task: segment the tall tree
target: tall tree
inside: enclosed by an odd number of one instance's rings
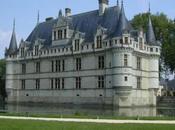
[[[172,71],[172,72],[175,71],[175,24],[174,20],[169,19],[165,14],[161,13],[157,13],[156,15],[151,15],[152,22],[154,27],[154,29],[157,40],[161,41],[162,45],[161,57],[160,62],[161,63],[160,68],[160,72],[166,71],[168,69]],[[148,21],[148,17],[149,13],[142,13],[144,14],[139,14],[135,16],[134,17],[132,20],[132,24],[135,29],[138,29],[143,28],[145,32],[146,32]]]

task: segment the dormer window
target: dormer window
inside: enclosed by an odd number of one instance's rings
[[[58,40],[61,39],[63,39],[62,34],[62,30],[58,30]]]
[[[21,57],[24,57],[25,55],[25,53],[24,48],[21,48]]]
[[[64,29],[64,37],[66,40],[67,36],[67,29]]]
[[[56,40],[56,35],[57,35],[55,30],[54,33],[54,40]]]
[[[37,46],[39,45],[35,46],[35,55],[37,56],[39,53],[39,46]]]
[[[97,36],[96,39],[97,48],[102,48],[102,36]]]
[[[128,44],[128,37],[123,38],[125,39],[125,44]]]
[[[80,47],[80,41],[81,40],[77,39],[75,41],[75,51],[79,51]]]

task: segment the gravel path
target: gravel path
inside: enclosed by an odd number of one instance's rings
[[[0,119],[10,119],[25,120],[31,120],[46,121],[51,121],[66,122],[77,122],[92,123],[101,123],[116,124],[124,124],[128,123],[135,124],[175,124],[175,121],[171,121],[159,120],[116,120],[100,119],[82,119],[66,118],[44,118],[28,117],[23,117],[7,116],[0,116]]]

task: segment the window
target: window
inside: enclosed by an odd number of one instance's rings
[[[21,57],[24,57],[25,55],[25,53],[24,48],[21,48]]]
[[[123,39],[120,39],[120,44],[123,44]]]
[[[104,88],[104,76],[99,76],[98,79],[98,88]]]
[[[137,69],[140,70],[141,70],[141,58],[139,57],[137,57]]]
[[[65,81],[63,77],[62,79],[62,89],[66,88],[65,87],[65,82],[64,84]]]
[[[128,44],[128,37],[123,38],[125,39],[125,44]]]
[[[66,61],[62,60],[62,71],[65,71],[65,62]]]
[[[56,91],[58,89],[60,89],[60,80],[61,79],[57,78],[55,80],[55,87]]]
[[[52,68],[52,72],[54,72],[54,61],[52,61],[51,65],[52,63],[52,67],[50,68]]]
[[[80,41],[81,40],[77,39],[75,41],[75,51],[79,51],[80,47]]]
[[[21,80],[21,86],[22,90],[25,90],[25,80]]]
[[[54,31],[54,40],[56,40],[56,31]]]
[[[51,79],[51,88],[53,91],[54,87],[54,79]]]
[[[26,64],[22,64],[22,74],[25,74],[26,72]]]
[[[140,89],[141,89],[141,77],[137,77],[137,88]]]
[[[81,58],[76,58],[76,70],[81,70]]]
[[[104,63],[105,65],[104,60],[104,56],[99,56],[98,59],[98,65],[99,69],[104,69]]]
[[[39,45],[35,46],[35,55],[36,57],[39,53],[39,46],[37,46]]]
[[[124,54],[124,66],[128,66],[128,55],[126,54]]]
[[[68,30],[64,29],[64,37],[66,40],[67,36],[67,31]]]
[[[40,88],[40,80],[38,79],[36,79],[36,84],[35,82],[36,88],[36,90],[39,90]]]
[[[58,39],[62,39],[63,38],[62,35],[62,30],[58,30]]]
[[[128,81],[128,77],[126,75],[124,78],[125,81]]]
[[[96,38],[97,48],[102,48],[102,36],[97,36]]]
[[[156,48],[156,52],[158,52],[158,48]]]
[[[142,50],[143,48],[143,39],[141,38],[139,38],[139,49]]]
[[[40,73],[40,62],[36,62],[36,73]]]
[[[81,89],[81,78],[80,77],[76,77],[76,89]]]
[[[150,51],[153,52],[153,48],[150,48]]]

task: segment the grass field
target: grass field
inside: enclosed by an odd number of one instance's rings
[[[40,121],[22,120],[5,120],[0,119],[0,130],[173,130],[175,129],[175,125],[165,125],[141,124],[104,124],[86,123],[74,123],[56,122],[48,122]]]

